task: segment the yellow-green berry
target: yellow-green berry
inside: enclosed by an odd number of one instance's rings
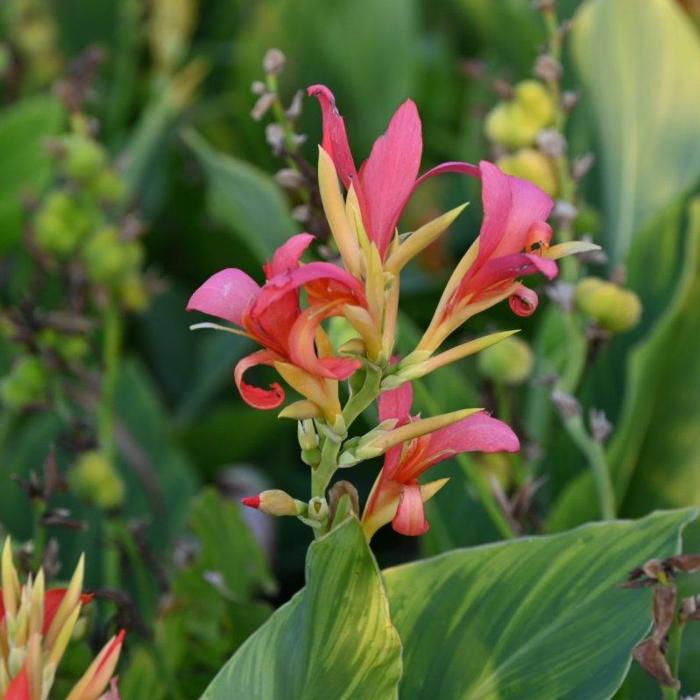
[[[72,194],[62,190],[57,190],[47,196],[35,219],[35,239],[37,243],[45,252],[63,256],[71,254],[96,223],[96,213],[93,207],[82,201]]]
[[[478,368],[482,375],[496,383],[508,385],[516,385],[525,381],[531,374],[534,363],[534,357],[532,351],[527,343],[518,337],[511,336],[488,348],[479,353],[477,360]]]
[[[611,282],[593,277],[581,279],[576,288],[576,302],[579,310],[593,319],[603,328],[614,333],[624,332],[636,326],[641,316],[642,306],[638,297],[633,291],[621,287]]]
[[[104,148],[98,143],[83,134],[74,134],[64,138],[63,143],[65,150],[63,165],[63,170],[68,177],[84,182],[88,182],[96,177],[105,166],[107,161],[107,154]]]
[[[9,374],[0,381],[0,398],[7,407],[16,410],[20,410],[31,404],[39,401],[45,398],[48,383],[46,369],[38,358],[29,356],[21,358],[15,363]]]
[[[515,101],[525,110],[532,120],[538,124],[540,128],[545,128],[553,123],[555,112],[555,107],[554,102],[546,88],[542,83],[535,80],[526,80],[519,83],[515,86]]]
[[[555,197],[557,193],[557,179],[549,159],[538,150],[530,148],[524,148],[510,155],[501,158],[496,162],[500,169],[507,174],[530,181],[551,196]]]
[[[111,510],[118,507],[123,503],[125,492],[124,482],[109,461],[100,451],[90,451],[82,454],[69,472],[68,479],[71,489],[80,497],[105,510]]]

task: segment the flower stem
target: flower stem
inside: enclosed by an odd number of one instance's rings
[[[601,517],[605,520],[613,520],[616,515],[616,503],[613,485],[605,452],[603,445],[591,437],[584,426],[581,414],[577,412],[576,414],[566,417],[563,422],[567,432],[586,458],[592,471],[595,481]]]
[[[106,310],[102,351],[103,374],[98,411],[98,438],[100,447],[106,459],[112,463],[116,455],[114,428],[114,397],[116,385],[122,336],[122,324],[118,307],[112,301]]]

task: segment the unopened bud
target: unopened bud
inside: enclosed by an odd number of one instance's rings
[[[251,116],[255,121],[259,121],[268,111],[273,105],[276,99],[276,95],[273,93],[265,93],[259,97],[251,111]]]
[[[497,383],[509,385],[521,384],[530,376],[534,365],[534,357],[532,351],[527,343],[518,337],[510,336],[500,342],[485,349],[478,356],[477,361],[479,370],[482,375]]]
[[[552,393],[551,397],[554,404],[564,419],[565,420],[581,415],[581,408],[577,399],[573,396],[567,393],[557,390]]]
[[[563,200],[558,200],[555,205],[552,216],[560,227],[564,227],[570,225],[577,215],[578,211],[576,207],[570,202]]]
[[[12,368],[9,374],[0,381],[0,398],[7,407],[16,410],[20,410],[43,399],[46,393],[48,385],[48,379],[45,367],[37,357],[27,356],[18,360]]]
[[[542,54],[537,58],[534,69],[534,72],[536,76],[548,82],[553,82],[558,80],[562,74],[562,66],[554,57],[548,54]]]
[[[307,183],[304,177],[298,170],[291,168],[284,168],[275,173],[275,179],[278,184],[286,189],[295,190],[302,188]]]
[[[562,96],[561,103],[562,109],[568,113],[572,111],[577,104],[579,100],[579,94],[574,91],[565,91]]]
[[[271,75],[279,75],[284,70],[286,63],[286,58],[284,54],[280,49],[272,48],[267,51],[263,59],[262,66],[266,74]]]
[[[311,207],[307,204],[302,204],[293,208],[291,214],[292,218],[301,223],[306,223],[310,220],[311,212]]]
[[[560,158],[566,153],[567,145],[565,138],[555,129],[546,129],[539,132],[537,138],[537,144],[542,153],[551,158]]]
[[[589,415],[589,419],[591,430],[591,434],[595,442],[604,443],[610,435],[612,431],[612,425],[608,419],[604,411],[601,410],[591,409]]]
[[[531,182],[551,196],[556,196],[557,190],[557,178],[550,162],[546,156],[538,150],[531,148],[526,148],[517,151],[513,154],[500,158],[496,164],[505,173]]]
[[[105,166],[107,159],[106,151],[100,144],[85,136],[78,134],[73,134],[62,140],[65,150],[62,166],[65,173],[68,177],[87,182],[96,177],[101,169]]]
[[[276,516],[296,516],[304,514],[307,505],[298,500],[293,498],[283,490],[275,489],[263,491],[256,496],[242,498],[241,503],[246,506],[252,508],[257,509],[269,515]]]
[[[299,118],[301,114],[304,94],[303,90],[297,90],[294,95],[292,101],[287,109],[286,108],[285,114],[289,119],[293,121]]]
[[[313,420],[307,419],[299,422],[297,427],[298,439],[301,449],[306,450],[310,450],[318,448],[319,444],[319,438],[315,428]]]
[[[257,96],[261,96],[265,94],[268,90],[266,85],[263,81],[255,80],[251,85],[251,92]]]
[[[275,154],[283,153],[285,140],[283,127],[276,123],[271,123],[266,126],[265,131],[266,141],[272,148]]]
[[[315,497],[309,500],[307,518],[318,521],[323,521],[328,517],[329,509],[326,499],[319,497]]]
[[[641,303],[637,295],[632,291],[598,278],[590,277],[580,281],[576,290],[576,300],[578,308],[584,313],[594,319],[602,328],[615,333],[624,332],[631,329],[638,323],[641,316],[642,308]]]

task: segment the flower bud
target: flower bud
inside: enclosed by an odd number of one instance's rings
[[[0,383],[0,398],[7,407],[16,410],[20,410],[44,398],[48,384],[46,370],[40,360],[34,357],[29,356],[21,358],[15,363],[10,372]]]
[[[74,134],[63,138],[64,151],[63,170],[68,177],[84,182],[88,182],[94,179],[104,167],[107,161],[106,150],[98,143],[83,134]]]
[[[313,497],[308,504],[308,512],[307,517],[312,520],[323,521],[328,517],[329,509],[326,499],[319,497]]]
[[[112,226],[106,226],[97,231],[85,245],[82,255],[89,276],[93,282],[100,284],[119,284],[123,279],[141,263],[142,251],[140,244],[134,242],[128,243],[122,241],[116,228]]]
[[[283,52],[276,48],[271,48],[265,54],[262,65],[266,74],[273,75],[279,75],[284,70],[286,63],[286,58]]]
[[[296,516],[304,514],[307,508],[306,504],[298,500],[293,498],[283,490],[275,489],[263,491],[256,496],[242,498],[241,501],[245,506],[259,510],[269,515],[278,516]]]
[[[609,331],[618,333],[628,331],[637,324],[641,316],[642,308],[639,298],[633,291],[623,288],[613,283],[598,278],[590,277],[581,280],[576,289],[576,302],[579,309],[594,320],[603,328]]]
[[[68,477],[70,487],[77,495],[104,510],[109,510],[119,507],[123,502],[125,494],[125,489],[123,481],[110,462],[98,451],[84,452],[70,471]]]
[[[117,204],[121,203],[125,200],[127,193],[127,186],[125,181],[114,170],[108,169],[103,169],[90,184],[91,192],[101,201],[108,204]]]
[[[517,385],[525,381],[531,374],[534,363],[534,356],[528,344],[518,337],[510,336],[500,342],[485,349],[478,356],[478,368],[481,374],[498,384]]]
[[[510,155],[500,158],[497,162],[498,167],[505,173],[531,182],[551,196],[555,197],[557,193],[557,179],[549,159],[541,152],[532,148],[524,148]]]

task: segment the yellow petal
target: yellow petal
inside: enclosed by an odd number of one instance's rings
[[[465,203],[432,220],[415,231],[402,242],[395,251],[391,253],[386,262],[386,269],[393,272],[397,273],[412,259],[427,247],[446,231],[468,204]]]
[[[65,625],[69,619],[76,606],[80,605],[80,597],[82,589],[84,574],[84,555],[81,555],[68,587],[45,638],[47,647],[51,648],[57,639],[61,629]]]
[[[2,555],[2,591],[5,613],[10,617],[14,617],[17,613],[20,594],[20,585],[18,576],[13,561],[12,547],[10,536],[6,537]]]
[[[360,262],[360,251],[357,239],[346,213],[337,173],[331,157],[323,148],[319,146],[318,177],[321,197],[325,214],[338,249],[345,265],[352,274],[359,277],[361,273]]]
[[[571,241],[553,245],[542,251],[542,257],[552,259],[558,259],[562,257],[574,254],[601,250],[600,246],[591,242],[585,241]]]

